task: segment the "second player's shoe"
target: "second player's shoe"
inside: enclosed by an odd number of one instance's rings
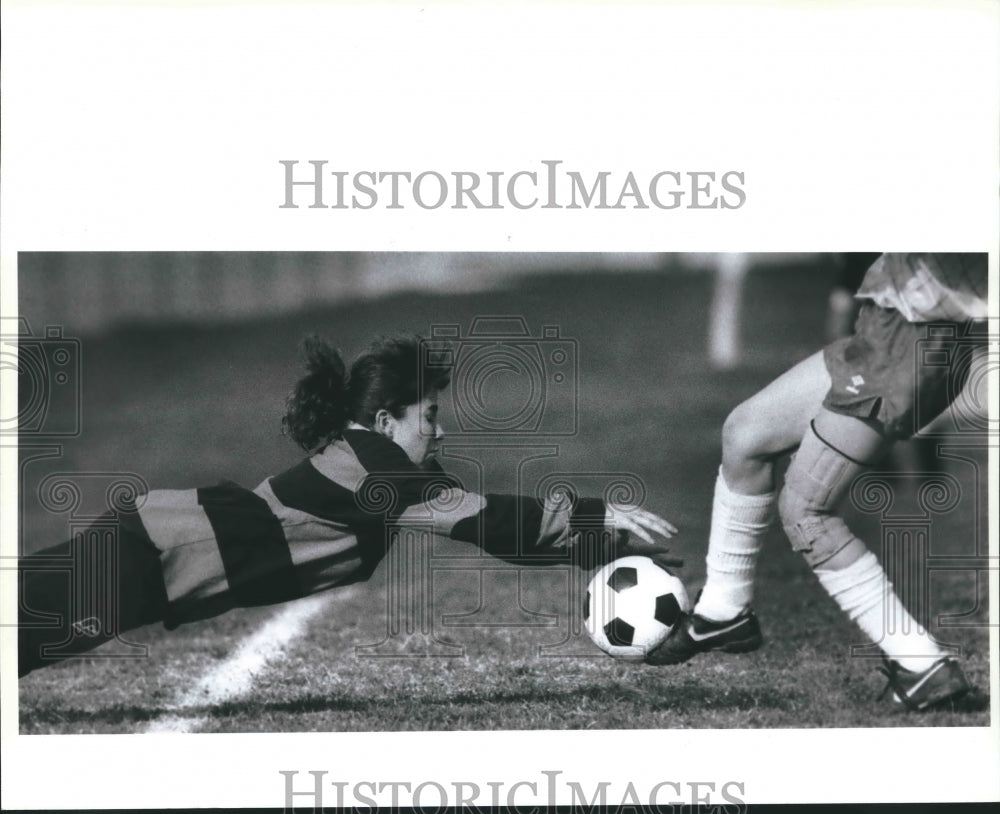
[[[750,609],[731,620],[716,622],[693,613],[686,614],[663,643],[647,655],[646,663],[656,665],[677,664],[688,660],[698,653],[715,650],[733,653],[750,652],[760,647],[763,641],[757,618]]]
[[[959,700],[970,693],[972,687],[955,658],[944,657],[934,662],[926,671],[916,672],[904,669],[897,662],[884,658],[881,670],[887,677],[888,683],[882,696],[891,690],[896,700],[912,711],[921,711]]]

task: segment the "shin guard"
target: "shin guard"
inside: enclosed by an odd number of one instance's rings
[[[782,524],[793,549],[800,552],[813,569],[829,560],[854,542],[861,557],[865,550],[863,543],[854,536],[842,519],[834,513],[846,494],[855,478],[868,467],[847,457],[823,441],[810,426],[786,473],[784,487],[779,495],[778,506]]]

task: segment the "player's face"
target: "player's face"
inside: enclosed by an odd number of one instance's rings
[[[392,420],[392,440],[402,448],[412,462],[418,465],[424,464],[435,455],[439,441],[445,436],[438,420],[438,403],[437,392],[424,397],[420,402],[406,407],[400,417]]]

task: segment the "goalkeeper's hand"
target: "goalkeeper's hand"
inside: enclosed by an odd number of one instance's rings
[[[606,505],[605,527],[614,532],[614,558],[632,555],[647,556],[666,569],[683,567],[684,561],[670,554],[665,541],[670,539],[679,531],[673,524],[656,514],[640,507],[630,504],[610,504]]]

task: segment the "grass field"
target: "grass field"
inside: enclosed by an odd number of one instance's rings
[[[201,732],[518,729],[980,726],[988,724],[988,699],[982,696],[966,710],[911,717],[877,696],[883,685],[874,659],[851,657],[851,646],[865,642],[822,590],[777,529],[771,530],[760,562],[756,605],[767,643],[754,655],[706,655],[679,667],[660,668],[617,662],[601,655],[580,630],[578,596],[587,575],[563,568],[513,570],[458,544],[436,544],[429,549],[430,600],[417,605],[429,616],[422,636],[419,615],[390,608],[399,588],[384,563],[370,582],[334,593],[303,611],[302,634],[221,695],[197,682],[226,664],[244,640],[286,608],[244,610],[168,632],[156,625],[127,635],[150,648],[146,659],[79,659],[36,672],[19,683],[22,733],[136,733],[178,716]],[[545,275],[490,294],[404,295],[291,317],[211,328],[126,329],[83,342],[83,432],[56,456],[24,465],[24,549],[31,551],[67,537],[68,517],[43,511],[34,493],[49,472],[133,472],[157,488],[203,486],[227,477],[250,487],[298,460],[298,452],[278,431],[284,395],[298,373],[296,347],[302,334],[320,330],[351,354],[379,330],[427,333],[434,323],[460,323],[488,314],[523,315],[535,335],[544,324],[579,342],[579,432],[573,437],[517,440],[524,446],[558,444],[558,455],[525,470],[527,478],[558,470],[597,484],[608,473],[629,473],[644,484],[647,505],[680,527],[675,550],[688,561],[682,576],[693,594],[704,578],[704,557],[721,424],[729,409],[821,343],[828,273],[788,267],[749,275],[746,292],[745,359],[737,371],[716,372],[707,365],[705,334],[712,278],[699,274]],[[938,570],[928,577],[928,614],[973,612],[968,627],[931,628],[943,641],[960,645],[969,677],[985,693],[989,683],[985,611],[976,611],[976,574],[968,570]],[[931,554],[973,556],[985,525],[985,446],[962,451],[967,460],[946,463],[960,489],[955,507],[930,517]],[[516,468],[496,453],[480,450],[490,491],[516,489]],[[877,552],[889,517],[850,510],[853,525]],[[920,514],[900,496],[892,517]],[[445,404],[444,429],[456,426],[454,411]],[[459,475],[476,474],[467,461],[456,463]],[[913,479],[888,477],[906,492]],[[40,326],[45,315],[27,315]]]

